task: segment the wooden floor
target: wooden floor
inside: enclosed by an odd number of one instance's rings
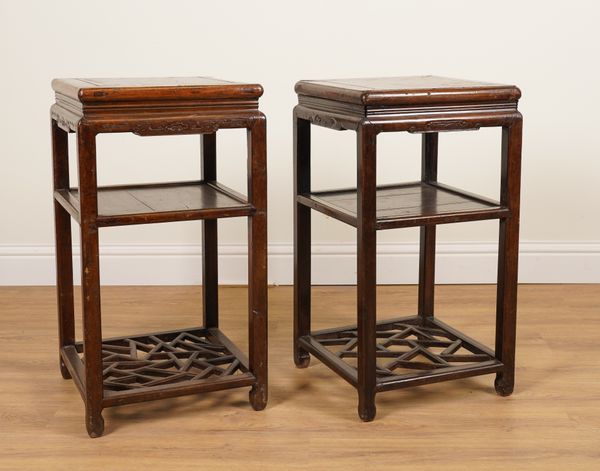
[[[53,288],[0,288],[0,470],[109,470],[164,469],[275,470],[297,469],[330,470],[459,469],[600,470],[600,285],[578,286],[520,286],[516,392],[507,399],[495,395],[492,375],[379,394],[377,400],[378,414],[374,423],[361,423],[356,414],[357,398],[354,389],[314,359],[307,370],[295,370],[291,356],[291,287],[270,288],[270,398],[266,411],[256,412],[249,407],[246,389],[105,409],[106,433],[101,439],[89,440],[84,427],[82,401],[72,382],[61,379],[57,365],[55,297]],[[200,287],[106,287],[103,292],[103,322],[105,336],[139,333],[199,325]],[[439,318],[493,347],[494,286],[440,286],[436,294]],[[353,323],[355,302],[353,287],[322,287],[313,289],[315,329]],[[246,288],[221,288],[222,329],[242,346],[246,346]],[[379,287],[378,298],[380,318],[415,313],[416,287]]]

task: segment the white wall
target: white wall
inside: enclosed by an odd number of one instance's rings
[[[291,111],[296,101],[292,85],[300,79],[431,74],[517,84],[524,92],[520,105],[524,118],[521,281],[531,282],[600,282],[600,152],[595,137],[598,132],[600,34],[597,25],[600,8],[594,1],[385,1],[222,2],[105,0],[101,2],[0,0],[0,29],[2,112],[0,116],[0,284],[47,284],[53,281],[50,142],[48,109],[54,98],[49,82],[56,77],[157,76],[205,75],[234,80],[260,82],[266,90],[260,106],[268,118],[269,196],[269,238],[272,253],[270,281],[285,284],[291,276],[292,207],[291,200]],[[102,279],[109,283],[182,283],[199,281],[198,250],[200,222],[105,229],[100,236],[107,254]],[[189,178],[199,173],[198,144],[195,136],[154,138],[115,135],[99,137],[99,183]],[[499,130],[485,130],[477,132],[443,134],[440,139],[440,180],[491,196],[498,194]],[[497,222],[484,222],[440,227],[440,282],[464,281],[477,282],[493,281]],[[350,186],[355,178],[354,134],[318,129],[314,131],[315,187]],[[320,266],[316,277],[320,282],[352,281],[354,232],[340,223],[316,215],[314,235]],[[415,282],[417,230],[394,230],[382,234],[381,282]],[[417,178],[419,165],[419,136],[380,134],[379,182]],[[219,172],[226,185],[245,190],[245,137],[243,131],[219,132]],[[220,225],[223,259],[222,282],[243,282],[245,223],[229,220]]]

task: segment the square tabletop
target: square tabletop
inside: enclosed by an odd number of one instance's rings
[[[234,82],[207,77],[167,77],[163,78],[73,78],[53,79],[52,87],[58,95],[87,104],[113,102],[135,102],[168,100],[173,101],[226,99],[224,100],[257,99],[263,94],[263,88],[260,84]]]
[[[392,77],[316,80],[304,80],[297,83],[295,89],[298,94],[313,97],[369,106],[408,105],[483,102],[517,102],[521,94],[520,90],[515,86],[434,76],[406,76],[402,77]]]

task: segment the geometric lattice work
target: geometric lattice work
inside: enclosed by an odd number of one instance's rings
[[[128,390],[176,383],[186,381],[216,379],[249,371],[240,360],[213,336],[202,330],[172,333],[126,338],[102,342],[104,389],[114,391]]]
[[[479,348],[436,326],[421,326],[421,320],[415,318],[401,321],[378,325],[376,335],[377,376],[380,380],[394,376],[398,376],[410,372],[440,369],[460,365],[474,364],[494,360],[494,357]],[[357,348],[357,332],[355,328],[347,329],[312,335],[313,339],[350,365],[356,368]]]

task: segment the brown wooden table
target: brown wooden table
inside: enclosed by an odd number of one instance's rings
[[[202,77],[185,78],[111,79],[57,79],[52,82],[57,102],[51,106],[60,359],[60,369],[64,378],[73,378],[85,402],[87,431],[92,438],[102,435],[104,428],[102,413],[104,407],[217,390],[250,386],[250,401],[254,409],[263,410],[267,400],[267,339],[266,118],[258,109],[258,100],[263,91],[261,85],[237,83]],[[101,330],[98,228],[110,226],[154,223],[202,219],[203,326],[103,340]],[[185,182],[97,187],[96,137],[99,133],[129,132],[142,136],[197,134],[201,136],[202,178]],[[218,328],[218,291],[217,218],[248,217],[249,271],[249,359]],[[248,143],[248,196],[241,195],[217,181],[216,160],[216,132],[224,128],[246,128]],[[83,342],[75,342],[72,261],[71,216],[80,224],[83,314]],[[78,155],[78,187],[70,187],[68,161],[68,135],[76,132]]]
[[[369,421],[376,417],[375,394],[383,391],[496,372],[495,388],[499,395],[511,395],[514,385],[517,278],[522,117],[516,109],[521,90],[513,86],[425,76],[411,77],[301,81],[296,84],[298,103],[294,111],[295,226],[294,249],[294,356],[297,367],[307,367],[311,353],[357,389],[359,398],[358,412],[362,420]],[[493,350],[468,337],[434,317],[434,284],[436,225],[499,218],[500,224],[497,300],[496,346]],[[311,208],[355,227],[357,231],[357,325],[311,332]],[[437,168],[439,132],[471,130],[492,126],[502,127],[500,201],[494,201],[438,182]],[[420,226],[419,293],[417,315],[378,322],[376,318],[376,235],[378,230]],[[311,124],[338,130],[352,130],[357,132],[357,188],[332,191],[316,191],[311,188]],[[421,181],[382,186],[376,184],[376,137],[380,132],[405,132],[422,134]]]

